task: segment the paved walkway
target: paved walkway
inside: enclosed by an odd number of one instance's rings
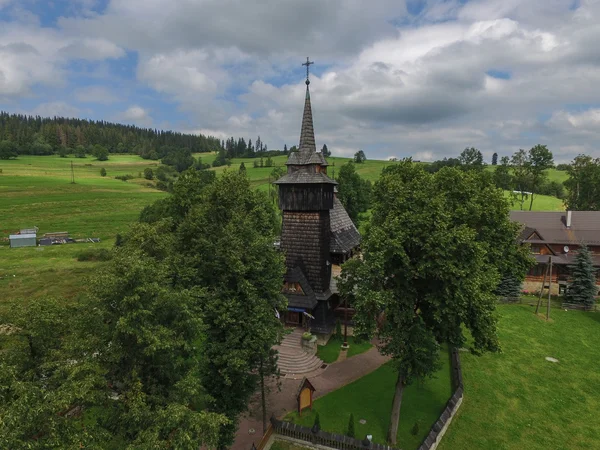
[[[282,417],[289,412],[297,408],[296,395],[300,380],[305,376],[310,380],[316,390],[315,399],[360,378],[375,370],[390,359],[380,354],[376,346],[366,352],[330,365],[324,370],[320,370],[293,378],[288,376],[280,378],[281,389],[279,392],[273,382],[270,386],[270,392],[267,397],[267,418],[273,414],[277,417]],[[259,392],[251,400],[248,413],[240,419],[238,430],[232,450],[250,450],[253,442],[257,446],[262,436],[262,421]]]

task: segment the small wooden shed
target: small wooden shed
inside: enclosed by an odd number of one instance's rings
[[[312,411],[313,398],[313,394],[316,390],[314,387],[306,377],[304,377],[300,385],[297,393],[298,411],[301,416],[303,408],[304,409],[309,407]]]

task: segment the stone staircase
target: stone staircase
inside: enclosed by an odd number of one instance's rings
[[[279,352],[278,359],[278,366],[282,374],[287,375],[305,374],[319,369],[323,363],[319,358],[304,351],[301,342],[303,330],[298,328],[291,333],[286,335],[280,344],[272,347]]]

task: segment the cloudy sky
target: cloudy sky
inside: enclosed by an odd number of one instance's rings
[[[350,155],[360,148],[371,158],[412,156],[423,161],[457,155],[466,145],[480,148],[488,160],[494,151],[504,156],[539,143],[547,144],[558,161],[568,161],[580,152],[600,157],[600,0],[84,0],[0,0],[0,109],[12,112],[83,117],[227,137],[231,135],[255,139],[257,135],[273,149],[298,142],[305,84],[302,63],[308,55],[314,62],[311,89],[317,146],[326,143],[335,155]]]

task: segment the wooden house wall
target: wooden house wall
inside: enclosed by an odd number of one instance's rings
[[[287,185],[283,184],[279,186],[279,206],[282,211],[315,211],[328,210],[333,208],[333,185],[319,184],[297,185]]]
[[[327,264],[329,252],[330,239],[329,230],[330,226],[329,219],[329,211],[304,211],[300,212],[284,210],[281,243],[281,248],[284,252],[286,257],[286,266],[290,270],[299,265],[313,289],[322,292],[328,288],[330,280],[330,268]]]

